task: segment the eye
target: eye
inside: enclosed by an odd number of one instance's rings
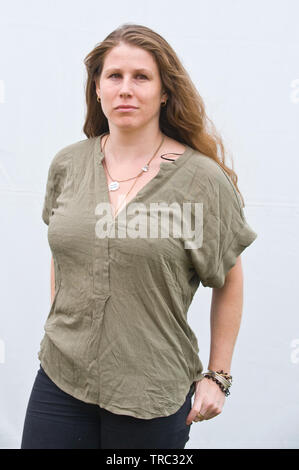
[[[111,74],[109,78],[115,76],[119,76],[119,74],[118,73],[114,73],[112,74]],[[143,77],[146,79],[148,78],[146,76],[142,74],[138,74],[137,77]]]

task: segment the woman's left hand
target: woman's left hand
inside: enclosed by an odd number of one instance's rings
[[[194,400],[192,408],[189,413],[186,420],[186,424],[188,425],[192,424],[193,421],[198,422],[196,421],[208,420],[220,414],[222,411],[224,403],[226,397],[224,393],[220,388],[218,384],[211,379],[204,378],[196,383]],[[204,416],[204,418],[196,417],[199,412]]]

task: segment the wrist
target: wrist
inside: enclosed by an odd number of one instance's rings
[[[228,374],[229,376],[231,372],[230,370],[230,367],[224,367],[223,365],[219,366],[217,366],[217,367],[212,364],[211,366],[209,363],[207,370],[211,370],[216,372],[219,371],[217,372],[223,371],[223,372]]]
[[[202,375],[206,378],[215,382],[225,394],[227,396],[230,394],[229,389],[231,387],[232,383],[232,376],[228,373],[230,372],[224,372],[224,370],[218,370],[208,369],[208,371],[203,373]]]

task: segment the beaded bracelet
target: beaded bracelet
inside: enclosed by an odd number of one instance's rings
[[[219,385],[220,389],[224,392],[226,396],[230,395],[230,393],[228,389],[225,390],[224,386],[214,377],[210,375],[205,375],[206,378],[211,379]]]
[[[210,374],[208,373],[203,374],[209,379],[211,379],[216,383],[217,383],[221,390],[223,391],[226,396],[230,395],[229,389],[224,387],[224,385],[212,375],[208,375]],[[232,376],[227,373],[224,373],[222,369],[221,371],[216,371],[217,373],[222,375],[223,376],[228,380],[232,380]]]

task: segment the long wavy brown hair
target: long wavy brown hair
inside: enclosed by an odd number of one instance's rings
[[[110,50],[121,43],[125,43],[140,47],[151,53],[158,66],[163,87],[168,96],[167,105],[161,108],[159,122],[161,132],[170,137],[197,150],[216,161],[230,177],[241,198],[243,207],[245,207],[244,201],[237,184],[238,177],[234,170],[225,165],[226,151],[222,139],[211,119],[207,116],[203,100],[192,81],[188,73],[180,61],[176,53],[164,38],[148,27],[137,24],[125,23],[113,31],[86,56],[84,61],[87,71],[87,79],[85,87],[86,102],[87,106],[86,115],[83,131],[88,138],[95,137],[109,131],[108,121],[97,101],[96,84],[102,72],[105,57]]]

